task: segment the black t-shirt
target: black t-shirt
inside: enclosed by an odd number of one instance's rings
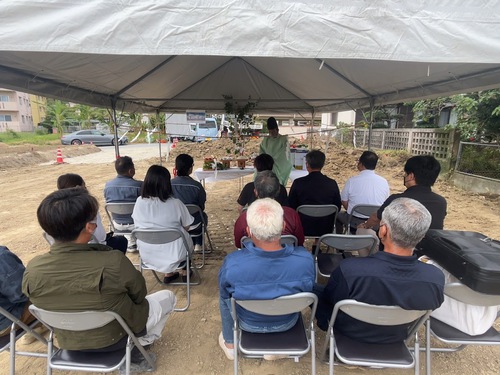
[[[402,193],[390,195],[382,205],[377,212],[377,217],[381,219],[383,210],[394,200],[398,198],[409,198],[414,199],[422,204],[430,212],[432,219],[430,229],[443,229],[444,225],[444,220],[447,213],[447,203],[445,198],[433,192],[430,187],[424,186],[417,185],[410,187]]]
[[[250,182],[245,185],[240,194],[237,200],[237,203],[242,206],[250,205],[252,203],[257,199],[255,195],[254,188],[255,190],[254,182]],[[283,206],[288,206],[288,196],[286,188],[282,185],[280,185],[280,191],[276,200]]]

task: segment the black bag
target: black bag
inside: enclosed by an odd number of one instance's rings
[[[496,295],[500,294],[500,242],[476,232],[442,230],[430,229],[423,240],[417,246],[418,253],[423,254],[436,261],[440,265],[463,283],[475,291],[487,294],[492,294]]]

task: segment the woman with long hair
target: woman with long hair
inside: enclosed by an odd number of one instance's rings
[[[164,166],[152,165],[148,170],[142,185],[140,197],[137,199],[132,216],[136,229],[162,229],[173,228],[181,230],[188,244],[192,249],[193,243],[187,231],[194,220],[185,205],[180,200],[173,197],[170,173]],[[180,275],[176,270],[184,266],[187,254],[181,238],[175,241],[167,244],[148,244],[138,240],[137,244],[142,261],[146,266],[161,272],[165,273],[164,283],[170,283]],[[186,269],[181,270],[183,282],[186,278]]]

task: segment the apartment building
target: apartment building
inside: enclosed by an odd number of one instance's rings
[[[45,120],[46,115],[47,99],[47,98],[41,96],[30,94],[29,97],[31,105],[31,111],[32,115],[33,123],[35,127]]]
[[[7,89],[0,88],[0,132],[7,132],[9,129],[17,132],[30,131],[34,131],[34,126],[29,95],[29,94]]]

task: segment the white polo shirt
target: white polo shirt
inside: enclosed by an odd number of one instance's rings
[[[390,192],[388,183],[386,179],[378,175],[372,170],[362,170],[359,174],[348,179],[341,193],[341,201],[348,201],[348,206],[347,213],[350,214],[353,207],[359,204],[382,205],[388,197]]]

